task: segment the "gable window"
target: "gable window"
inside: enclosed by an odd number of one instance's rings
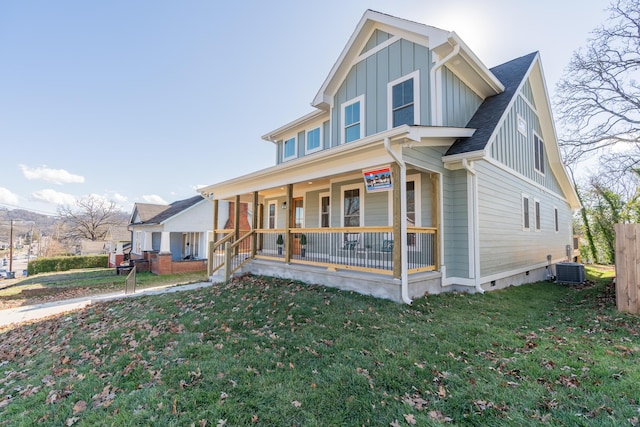
[[[534,134],[534,164],[535,170],[543,174],[545,173],[544,145],[543,141],[537,136],[539,135]]]
[[[530,228],[530,216],[529,201],[529,197],[524,195],[522,197],[522,201],[523,223],[523,229],[525,230],[529,230]]]
[[[330,197],[328,193],[320,194],[320,222],[319,227],[326,228],[330,227]]]
[[[294,137],[284,141],[283,148],[283,160],[288,160],[296,157],[296,138]]]
[[[364,113],[364,96],[360,96],[342,105],[343,139],[345,143],[351,142],[359,139],[363,137],[364,125],[363,121]]]
[[[541,227],[541,219],[540,202],[536,200],[534,204],[535,206],[535,229],[536,231],[540,231]]]
[[[527,123],[525,119],[519,114],[517,114],[517,129],[522,135],[526,137],[527,135]]]
[[[306,132],[306,153],[311,153],[320,150],[321,146],[321,134],[320,127],[319,127]]]
[[[276,203],[271,201],[268,205],[268,229],[275,229],[276,227]]]
[[[388,98],[390,103],[389,110],[389,122],[392,128],[403,125],[414,125],[419,123],[419,102],[418,104],[419,95],[418,70],[410,74],[393,81],[388,84]]]

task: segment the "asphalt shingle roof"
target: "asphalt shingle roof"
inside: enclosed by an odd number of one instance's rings
[[[136,224],[158,224],[172,217],[205,199],[200,195],[198,195],[193,197],[186,199],[173,202],[169,205],[141,204],[136,204],[139,216],[142,221]]]
[[[473,136],[466,138],[461,138],[455,141],[445,154],[447,156],[483,150],[486,146],[491,136],[525,76],[533,61],[537,54],[537,51],[489,69],[498,78],[505,88],[504,92],[485,99],[467,125],[466,128],[475,128],[476,131]]]

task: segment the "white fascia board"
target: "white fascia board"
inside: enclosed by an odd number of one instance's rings
[[[461,54],[469,64],[485,81],[496,93],[504,92],[505,88],[498,78],[492,73],[469,47],[455,32],[452,32],[452,37],[460,46]]]
[[[458,163],[465,159],[468,161],[472,161],[485,159],[485,152],[481,150],[477,151],[458,154],[447,156],[443,156],[442,160],[445,165],[445,168],[450,169],[458,169],[456,163]]]
[[[418,40],[427,47],[431,44],[441,44],[451,32],[434,27],[385,14],[371,10],[367,10],[362,17],[317,94],[312,102],[313,107],[325,109],[329,107],[328,102],[337,85],[343,80],[356,59],[360,57],[361,50],[376,27],[380,27],[392,34],[397,34],[405,38]]]
[[[326,119],[329,119],[329,112],[321,110],[316,110],[291,122],[264,135],[262,137],[263,140],[275,143],[282,136],[291,132],[291,130],[302,126],[319,119],[323,118],[323,116],[326,116]]]

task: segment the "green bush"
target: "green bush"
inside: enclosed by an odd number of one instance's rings
[[[67,271],[72,269],[95,268],[106,268],[108,265],[108,255],[81,256],[56,257],[52,258],[43,258],[28,262],[28,275],[50,272]]]

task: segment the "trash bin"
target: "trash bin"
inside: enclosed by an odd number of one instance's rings
[[[6,274],[6,278],[9,279],[15,279],[15,272],[11,271],[7,271]]]

